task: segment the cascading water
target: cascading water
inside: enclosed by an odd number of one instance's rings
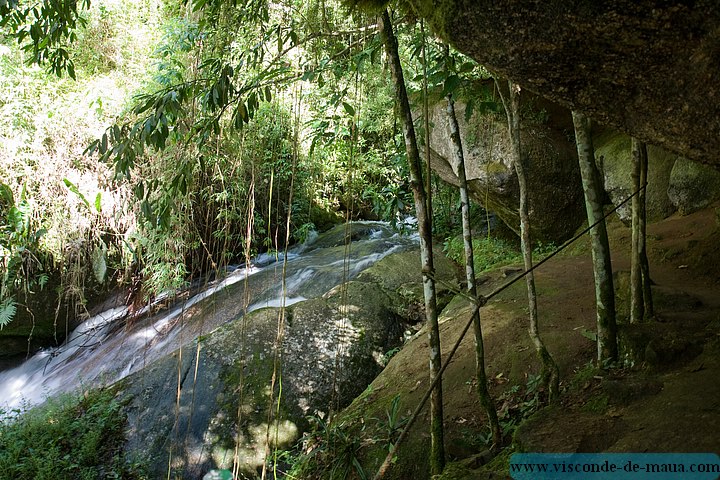
[[[150,307],[132,322],[127,322],[128,312],[126,307],[115,308],[90,318],[73,331],[62,347],[40,351],[20,366],[0,373],[0,410],[9,411],[40,403],[46,398],[62,392],[114,383],[235,317],[226,315],[205,315],[204,305],[219,295],[231,295],[240,312],[248,312],[262,307],[288,305],[324,294],[337,285],[358,275],[361,271],[389,254],[407,249],[417,244],[417,235],[400,235],[382,222],[354,222],[347,225],[341,225],[288,252],[287,256],[262,254],[250,265],[235,269],[222,279],[210,283],[197,294],[173,304],[161,313],[150,314]],[[285,269],[285,282],[281,279]]]

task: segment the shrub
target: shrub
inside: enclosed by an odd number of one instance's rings
[[[80,397],[67,395],[50,400],[44,405],[22,412],[15,411],[10,414],[0,410],[0,471],[3,478],[24,479],[82,479],[115,478],[132,479],[143,478],[142,467],[127,462],[123,454],[125,417],[119,403],[114,400],[112,391],[93,391]]]

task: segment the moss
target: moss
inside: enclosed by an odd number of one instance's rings
[[[609,403],[609,399],[608,395],[604,394],[600,394],[592,397],[584,404],[581,410],[588,413],[593,413],[602,414],[606,412],[608,408]]]
[[[501,475],[507,475],[509,471],[509,467],[510,461],[512,454],[516,452],[513,447],[509,447],[504,449],[482,468],[483,471],[497,473]]]
[[[720,172],[710,167],[680,157],[675,163],[671,171],[667,194],[681,215],[686,215],[706,207],[720,197]]]
[[[442,38],[447,40],[449,37],[448,32],[448,28],[451,22],[456,17],[457,3],[453,0],[410,0],[415,12],[418,16],[427,20],[432,27],[435,34]]]
[[[577,391],[583,389],[587,383],[591,381],[596,374],[597,374],[598,370],[592,362],[589,362],[583,367],[578,370],[573,376],[570,380],[569,384],[571,390],[575,390]]]
[[[463,480],[468,478],[472,476],[472,470],[460,462],[452,462],[447,464],[441,475],[433,476],[433,480]]]
[[[631,138],[624,134],[608,130],[601,133],[593,138],[596,160],[603,175],[606,189],[613,202],[617,204],[632,193],[632,171]],[[647,209],[648,219],[652,221],[664,218],[673,212],[674,208],[670,202],[667,195],[671,172],[678,156],[655,146],[648,146],[648,168]],[[629,203],[618,211],[619,216],[625,221],[629,221],[630,211]]]

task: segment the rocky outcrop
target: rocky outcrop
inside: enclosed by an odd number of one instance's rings
[[[554,107],[544,108],[533,95],[523,105],[524,120],[521,136],[524,154],[528,156],[528,182],[531,224],[533,238],[544,241],[562,242],[573,234],[584,219],[585,210],[576,152],[571,133],[567,128],[572,122],[568,111]],[[465,122],[464,105],[458,104],[456,108],[463,144],[468,185],[472,199],[493,212],[512,230],[519,232],[519,193],[517,179],[511,164],[509,139],[505,114],[473,114],[469,122]],[[458,185],[457,173],[451,165],[452,148],[444,102],[434,106],[431,122],[434,126],[431,136],[432,167],[442,179],[454,185]]]
[[[713,168],[694,162],[656,146],[648,145],[648,169],[647,206],[648,218],[651,222],[663,219],[676,211],[684,216],[706,207],[720,198],[720,173]],[[617,205],[626,200],[633,190],[632,179],[631,140],[629,136],[613,131],[606,130],[594,137],[594,143],[597,161],[604,177],[604,185],[612,203]],[[629,224],[632,218],[629,201],[617,210],[622,221]]]
[[[209,335],[142,370],[125,381],[122,394],[127,402],[129,451],[150,461],[152,477],[165,476],[169,464],[180,478],[199,478],[211,468],[229,468],[237,458],[243,474],[254,475],[264,462],[268,445],[289,446],[309,427],[308,417],[324,418],[329,411],[344,407],[363,391],[384,366],[385,353],[402,343],[405,321],[414,321],[420,281],[418,252],[406,252],[389,256],[365,271],[355,280],[333,289],[320,298],[297,303],[285,309],[265,308],[237,318]],[[436,266],[439,277],[454,282],[454,272],[448,261],[438,256]]]
[[[593,140],[596,154],[596,160],[603,176],[605,189],[613,205],[618,205],[624,201],[633,193],[632,174],[631,137],[614,131],[606,130],[595,136]],[[668,190],[670,183],[670,173],[679,155],[667,151],[661,148],[648,145],[648,183],[646,195],[648,221],[662,220],[677,210],[668,196]],[[617,212],[622,221],[629,224],[631,220],[631,203],[627,201]]]
[[[670,174],[668,192],[668,197],[679,213],[685,215],[701,210],[720,198],[720,172],[684,158],[678,158],[674,165]]]
[[[473,58],[491,71],[568,108],[579,110],[597,121],[691,159],[720,166],[720,68],[720,4],[713,0],[703,0],[692,2],[655,0],[586,2],[515,0],[496,2],[485,0],[410,0],[416,12],[429,21],[434,31],[460,51]]]
[[[585,208],[579,177],[569,111],[531,96],[529,105],[525,104],[522,140],[531,166],[529,181],[533,235],[538,240],[560,242],[570,237],[585,220]],[[508,135],[504,116],[496,114],[473,115],[468,123],[464,121],[464,104],[457,107],[466,165],[466,172],[472,199],[495,213],[508,226],[517,233],[519,224],[517,209],[519,194],[516,176],[510,164]],[[720,198],[720,173],[711,167],[692,161],[654,145],[648,145],[648,164],[647,211],[650,222],[664,219],[676,211],[684,215],[706,207]],[[633,193],[632,179],[631,138],[627,135],[599,125],[593,138],[596,159],[610,203],[618,206]],[[444,106],[441,102],[432,111],[431,158],[433,170],[448,183],[458,185],[457,173],[451,165],[452,145]],[[630,224],[631,208],[629,201],[616,211],[623,222]]]

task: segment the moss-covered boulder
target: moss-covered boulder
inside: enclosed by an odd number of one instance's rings
[[[528,189],[531,223],[534,238],[543,241],[562,242],[571,236],[582,222],[585,214],[576,149],[568,130],[572,125],[569,112],[541,100],[525,92],[522,106],[523,122],[521,137],[523,151],[528,157]],[[476,112],[465,122],[465,106],[458,103],[456,107],[463,146],[469,191],[472,199],[491,211],[515,232],[519,232],[519,190],[516,176],[511,164],[510,145],[506,117],[502,114]],[[442,102],[432,109],[431,161],[433,169],[448,183],[458,185],[458,179],[450,161],[453,148],[444,103]]]
[[[612,203],[617,205],[624,201],[633,193],[632,178],[632,166],[631,139],[628,135],[610,130],[606,130],[601,132],[593,138],[596,160],[603,176],[605,189]],[[648,184],[646,192],[647,215],[649,222],[664,219],[677,209],[668,196],[671,172],[679,156],[654,145],[648,145]],[[627,223],[631,222],[631,206],[629,202],[618,209],[617,214],[623,222]]]
[[[720,198],[720,172],[713,168],[680,157],[675,163],[669,178],[668,195],[670,200],[680,214],[685,215],[701,210]]]
[[[208,335],[126,379],[123,394],[128,403],[129,437],[128,449],[149,461],[153,477],[167,474],[168,465],[179,478],[199,478],[211,468],[230,468],[235,462],[245,474],[254,475],[265,463],[268,453],[274,446],[289,447],[309,426],[308,417],[324,418],[330,412],[346,406],[359,395],[383,368],[387,352],[403,343],[404,323],[415,318],[413,305],[420,301],[411,283],[419,281],[419,260],[417,252],[406,252],[389,256],[368,269],[357,279],[335,288],[318,298],[297,303],[284,309],[264,308],[236,318]],[[438,274],[447,281],[455,281],[452,268],[438,259]]]

